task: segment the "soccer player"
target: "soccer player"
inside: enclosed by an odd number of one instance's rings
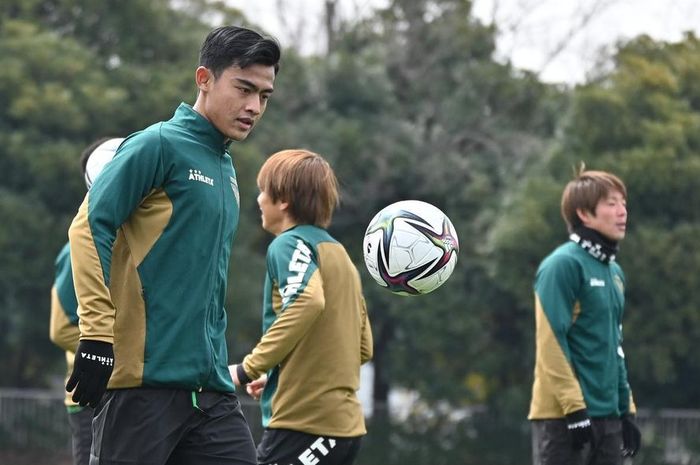
[[[360,365],[371,359],[373,353],[372,336],[359,276],[344,247],[326,231],[338,201],[337,182],[330,165],[320,155],[304,150],[285,150],[272,155],[261,168],[256,181],[260,190],[258,201],[262,215],[262,228],[276,236],[267,250],[267,271],[264,289],[263,316],[263,337],[241,364],[230,366],[234,383],[241,386],[249,383],[248,392],[254,397],[261,397],[264,432],[257,451],[259,464],[351,465],[358,453],[361,438],[366,432],[362,408],[356,394],[359,387]]]
[[[73,282],[69,246],[67,242],[59,253],[55,261],[55,278],[51,291],[50,324],[49,335],[52,342],[65,351],[67,367],[67,380],[72,371],[74,358],[80,335],[78,326],[77,303]],[[91,428],[93,413],[92,408],[81,406],[71,400],[72,393],[66,392],[65,404],[67,409],[72,441],[72,449],[73,461],[75,465],[89,465],[91,438]],[[101,148],[108,144],[112,146],[118,145],[123,139],[102,138],[95,141],[83,150],[80,159],[82,175],[86,179],[87,189],[92,185],[90,179],[95,178],[104,166],[101,159],[96,165],[96,170],[92,171],[90,176],[86,176],[86,167],[89,158]]]
[[[225,298],[231,242],[238,223],[239,207],[237,180],[228,148],[231,141],[244,141],[265,111],[279,66],[280,50],[277,42],[248,29],[230,26],[214,29],[204,40],[195,74],[198,95],[193,106],[181,103],[170,120],[153,125],[128,137],[90,190],[70,228],[69,235],[81,335],[67,391],[75,389],[72,400],[96,407],[93,425],[92,461],[101,465],[133,463],[164,464],[255,464],[255,446],[234,390],[227,363]]]
[[[535,372],[529,416],[532,429],[533,463],[539,465],[620,465],[623,456],[634,456],[640,447],[641,435],[634,421],[635,408],[628,380],[622,344],[622,325],[625,277],[616,259],[618,243],[625,238],[627,221],[627,192],[624,184],[616,175],[601,171],[585,171],[583,164],[577,175],[564,189],[561,201],[561,212],[570,234],[569,241],[560,246],[541,262],[535,278],[536,353]]]

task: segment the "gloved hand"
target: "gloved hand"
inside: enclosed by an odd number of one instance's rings
[[[630,414],[626,414],[621,417],[622,426],[623,446],[622,453],[623,457],[633,457],[639,450],[641,446],[641,432],[634,421],[634,415]]]
[[[114,357],[112,344],[100,341],[88,340],[81,340],[75,354],[73,371],[66,385],[66,389],[69,393],[74,390],[72,400],[82,406],[88,405],[93,408],[97,406],[105,391],[113,369]]]
[[[572,441],[573,450],[581,450],[586,443],[593,442],[593,433],[591,421],[586,409],[585,408],[566,415],[567,428]]]

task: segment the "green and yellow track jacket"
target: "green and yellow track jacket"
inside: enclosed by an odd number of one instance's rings
[[[359,387],[360,365],[371,359],[373,352],[372,335],[359,275],[343,246],[322,229],[311,225],[300,225],[286,231],[275,238],[268,248],[263,310],[263,338],[243,362],[243,369],[254,380],[267,371],[268,380],[261,398],[263,426],[338,437],[355,437],[366,433],[362,408],[356,394]]]
[[[625,279],[621,267],[614,261],[604,264],[574,242],[570,241],[560,246],[542,261],[535,278],[536,356],[534,380],[529,419],[556,419],[586,407],[591,417],[616,417],[634,410],[621,343]]]
[[[212,124],[190,106],[182,103],[170,120],[153,125],[128,137],[90,189],[69,231],[75,288],[78,295],[81,339],[98,340],[114,344],[115,366],[109,385],[110,389],[146,386],[230,392],[234,390],[227,366],[225,297],[231,244],[238,224],[239,208],[237,180],[225,138]]]
[[[67,374],[66,381],[72,372],[75,352],[77,348],[80,334],[78,326],[77,303],[73,282],[71,265],[69,244],[67,242],[56,257],[55,264],[55,277],[51,292],[50,322],[49,335],[52,342],[65,351],[67,367]],[[72,409],[80,408],[71,399],[72,393],[66,393],[65,405]]]

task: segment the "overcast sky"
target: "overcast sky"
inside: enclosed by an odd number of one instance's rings
[[[601,47],[645,33],[656,39],[673,41],[681,39],[683,31],[693,30],[700,36],[700,0],[474,0],[474,14],[486,23],[495,22],[501,30],[498,41],[498,58],[509,58],[516,67],[538,71],[542,79],[549,82],[579,83],[585,80],[586,73],[593,65]],[[325,43],[315,38],[320,37],[323,0],[228,0],[231,4],[242,9],[248,18],[265,28],[285,45],[295,44],[306,52],[321,51]],[[354,18],[371,14],[375,7],[387,4],[387,0],[339,0],[342,18]]]

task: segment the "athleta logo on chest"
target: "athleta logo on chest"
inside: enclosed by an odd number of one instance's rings
[[[305,274],[311,261],[311,251],[302,240],[297,240],[296,248],[293,253],[288,267],[289,271],[296,274],[288,276],[286,285],[280,290],[284,305],[293,295],[297,293],[302,283]]]
[[[197,181],[213,186],[215,181],[211,178],[202,174],[201,170],[191,169],[189,171],[189,175],[188,179],[191,180]]]

